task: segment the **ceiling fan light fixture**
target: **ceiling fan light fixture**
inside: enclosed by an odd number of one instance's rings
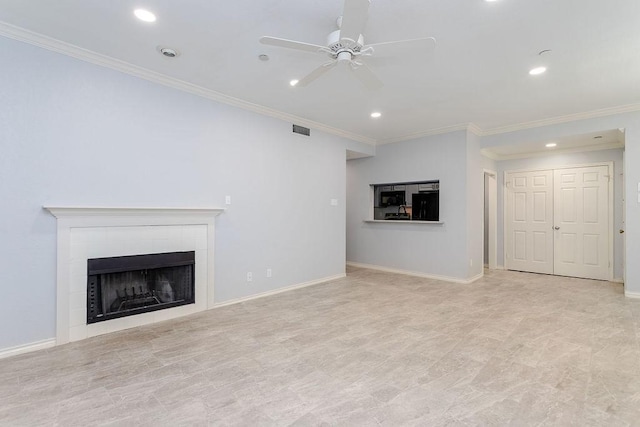
[[[294,79],[289,82],[290,86],[294,87],[295,86],[299,83],[299,80],[295,79]]]
[[[329,57],[329,61],[322,64],[300,79],[299,86],[305,87],[332,69],[335,69],[338,64],[349,65],[341,68],[349,70],[368,90],[376,90],[382,87],[383,83],[369,67],[365,58],[376,55],[377,56],[393,55],[402,48],[409,49],[415,54],[427,55],[434,49],[436,41],[434,37],[427,37],[370,44],[365,44],[364,32],[371,0],[344,0],[344,4],[342,16],[337,22],[339,29],[329,33],[326,44],[322,45],[268,36],[263,36],[258,40],[263,44],[283,48],[314,53]]]
[[[136,9],[135,11],[134,9],[134,14],[138,19],[142,21],[151,23],[156,21],[156,15],[151,12],[147,10],[143,9]]]
[[[541,67],[536,67],[530,70],[529,73],[531,75],[538,75],[542,74],[546,72],[547,68],[543,66],[539,66]]]
[[[379,112],[373,112],[369,115],[373,118],[380,118],[382,114]]]

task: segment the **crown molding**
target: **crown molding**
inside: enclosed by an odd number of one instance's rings
[[[601,109],[584,112],[565,115],[534,121],[483,130],[480,130],[479,136],[487,136],[508,133],[523,130],[553,125],[608,116],[640,111],[640,103],[631,104]],[[481,128],[476,126],[477,130]]]
[[[172,88],[211,100],[285,121],[290,122],[348,139],[376,146],[376,140],[297,116],[282,112],[271,108],[232,97],[213,90],[209,89],[141,67],[104,55],[91,51],[87,49],[0,21],[0,35],[72,57],[87,62],[121,72]]]
[[[419,138],[449,133],[459,131],[465,131],[469,130],[469,124],[459,124],[456,125],[432,129],[422,132],[415,133],[406,135],[401,137],[378,140],[377,145],[382,145],[400,142],[407,141]]]
[[[484,132],[480,127],[473,123],[469,123],[467,127],[467,130],[477,136],[483,136]]]
[[[436,128],[399,137],[378,140],[323,124],[318,122],[246,101],[138,66],[104,55],[19,27],[0,21],[0,35],[72,57],[77,59],[124,73],[175,89],[218,102],[288,122],[294,123],[340,137],[374,146],[406,141],[414,139],[460,131],[468,131],[480,137],[507,133],[557,124],[640,111],[640,103],[607,108],[555,117],[506,126],[484,129],[474,123],[468,123]]]
[[[624,148],[624,143],[620,142],[615,143],[600,144],[583,147],[579,147],[556,150],[557,149],[551,150],[504,155],[494,153],[491,149],[485,148],[481,149],[481,154],[491,159],[498,161],[520,159],[524,158],[543,157],[566,154],[595,151]]]

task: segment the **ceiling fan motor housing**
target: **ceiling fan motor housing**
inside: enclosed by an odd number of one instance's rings
[[[348,61],[352,60],[354,53],[359,53],[364,45],[364,39],[362,35],[359,35],[357,43],[347,39],[340,39],[341,34],[341,30],[336,30],[329,34],[327,38],[327,47],[331,52],[331,56],[339,61]]]

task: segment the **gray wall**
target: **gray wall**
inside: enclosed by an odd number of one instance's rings
[[[638,185],[640,185],[640,114],[636,114],[627,121],[625,137],[626,142],[624,159],[625,181],[625,232],[624,236],[625,248],[625,292],[631,293],[636,297],[640,297],[640,251],[640,206]]]
[[[366,147],[312,130],[311,138],[292,134],[291,124],[210,101],[26,44],[0,37],[1,72],[0,89],[0,277],[3,296],[0,300],[0,349],[55,337],[56,219],[41,208],[45,205],[199,207],[224,207],[225,195],[231,195],[232,205],[216,219],[215,292],[217,303],[344,273],[345,251],[345,147],[366,152]],[[273,277],[267,280],[265,272],[268,267],[273,269]],[[253,272],[253,282],[246,283],[246,272]],[[329,206],[332,198],[339,199],[338,207]]]
[[[614,167],[614,278],[623,279],[623,237],[617,232],[622,226],[623,204],[623,149],[614,149],[606,150],[563,154],[541,157],[502,161],[498,161],[498,257],[497,262],[499,266],[504,266],[504,204],[504,171],[535,169],[551,169],[558,166],[577,165],[613,161]]]
[[[481,155],[480,148],[480,138],[471,132],[467,132],[467,164],[466,164],[467,176],[467,259],[469,263],[466,277],[470,278],[480,275],[483,271],[483,261],[482,257],[483,247],[483,230],[484,226],[483,221],[484,197],[484,156]]]
[[[347,261],[374,265],[420,273],[466,279],[468,274],[467,243],[466,227],[467,223],[467,175],[466,164],[467,150],[466,131],[452,133],[392,144],[379,146],[375,157],[347,161]],[[444,225],[399,224],[395,223],[365,223],[371,214],[370,184],[419,181],[440,179],[440,218]],[[478,263],[482,255],[478,254]]]

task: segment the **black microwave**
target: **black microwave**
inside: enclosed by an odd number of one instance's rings
[[[380,207],[395,206],[400,206],[406,204],[405,197],[405,191],[382,191],[380,194],[380,204],[379,202]]]

